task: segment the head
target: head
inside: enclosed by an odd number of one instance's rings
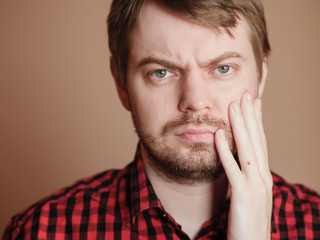
[[[126,80],[128,54],[130,46],[129,37],[131,32],[135,25],[141,9],[143,5],[147,2],[153,1],[163,6],[173,13],[192,22],[214,29],[218,31],[222,28],[232,35],[230,30],[236,26],[240,16],[246,20],[249,26],[249,31],[250,39],[254,53],[260,80],[262,72],[262,64],[270,54],[270,47],[268,39],[267,31],[263,8],[261,0],[201,0],[197,1],[189,0],[178,1],[164,0],[113,0],[108,20],[108,26],[109,46],[113,60],[118,72],[118,77],[122,85],[125,84]]]
[[[120,98],[125,108],[130,111],[138,134],[142,143],[142,153],[149,165],[156,169],[165,176],[178,181],[190,182],[212,180],[220,175],[222,168],[214,146],[214,135],[216,130],[220,128],[224,129],[229,140],[230,149],[235,153],[235,148],[228,118],[228,107],[231,101],[239,102],[244,91],[248,91],[257,96],[262,94],[266,73],[266,61],[270,50],[268,42],[262,6],[258,0],[213,0],[185,1],[154,0],[138,1],[113,1],[108,21],[109,31],[109,42],[111,53],[111,68]]]

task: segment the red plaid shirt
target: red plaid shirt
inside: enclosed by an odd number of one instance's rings
[[[189,239],[180,226],[165,210],[157,197],[151,184],[146,175],[140,153],[138,148],[135,161],[122,170],[110,170],[90,178],[84,179],[65,189],[58,191],[49,197],[35,204],[20,214],[14,217],[5,230],[3,240],[16,239],[115,239],[152,239],[156,240],[171,239]],[[316,193],[301,185],[291,185],[278,176],[273,174],[274,184],[273,190],[274,200],[272,219],[272,239],[320,239],[320,198]],[[197,239],[226,239],[227,217],[229,202],[217,216],[203,224]]]

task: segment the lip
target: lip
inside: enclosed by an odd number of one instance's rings
[[[177,132],[175,135],[185,141],[190,142],[212,142],[214,138],[215,130],[208,128],[186,128],[188,129],[183,129]]]

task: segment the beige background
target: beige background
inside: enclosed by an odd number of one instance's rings
[[[0,0],[0,191],[0,235],[11,216],[34,202],[56,190],[72,183],[78,179],[109,168],[122,167],[132,160],[137,141],[129,114],[121,107],[108,68],[108,56],[105,20],[110,2],[106,0],[60,0],[50,1],[34,0],[22,1]],[[320,146],[320,97],[318,93],[320,86],[320,64],[318,60],[320,53],[320,0],[264,0],[273,53],[270,62],[269,76],[264,97],[264,119],[269,144],[271,168],[289,180],[306,184],[320,192],[319,175],[320,163],[317,150]]]

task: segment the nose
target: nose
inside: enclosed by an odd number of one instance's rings
[[[212,107],[212,102],[210,98],[210,88],[208,80],[204,78],[204,76],[200,73],[194,72],[186,72],[183,76],[180,87],[180,94],[179,105],[178,107],[181,112],[187,113],[194,112],[198,112],[208,110]]]

